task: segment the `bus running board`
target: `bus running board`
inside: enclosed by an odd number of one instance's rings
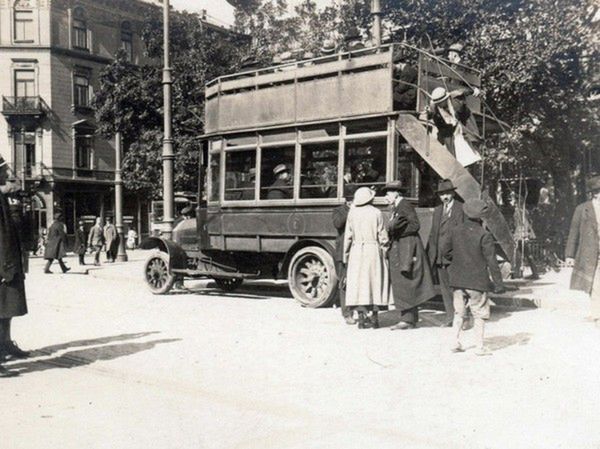
[[[512,264],[515,248],[513,236],[509,226],[499,209],[487,192],[482,193],[480,184],[437,139],[427,132],[426,124],[421,123],[414,115],[400,113],[396,124],[396,129],[429,166],[442,178],[450,179],[456,188],[457,192],[463,200],[481,198],[487,203],[489,210],[484,220],[487,227],[493,235],[508,259]]]

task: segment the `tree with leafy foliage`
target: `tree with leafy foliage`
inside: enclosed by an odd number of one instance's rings
[[[581,200],[585,155],[597,149],[597,137],[600,133],[598,102],[590,104],[585,97],[586,82],[593,74],[593,62],[599,54],[589,23],[590,14],[598,9],[594,0],[384,0],[383,23],[392,33],[392,40],[397,42],[406,39],[407,43],[429,50],[460,42],[465,45],[464,63],[481,70],[487,108],[510,127],[488,140],[485,168],[489,185],[503,177],[536,176],[553,182],[556,198],[556,218],[564,229],[578,195]],[[271,54],[296,47],[316,50],[325,38],[331,38],[340,43],[348,27],[357,27],[366,40],[371,40],[370,0],[341,0],[319,11],[312,0],[306,0],[295,8],[295,15],[287,17],[285,0],[255,0],[239,9],[236,16],[238,28],[258,37],[255,41],[258,54]],[[594,166],[591,171],[600,171],[600,166]]]
[[[123,52],[119,53],[114,61],[103,70],[100,77],[100,87],[95,96],[94,103],[99,133],[111,139],[118,130],[122,133],[125,151],[123,162],[123,173],[124,185],[128,191],[156,198],[160,196],[162,189],[162,135],[163,119],[162,70],[161,63],[163,39],[162,18],[158,9],[150,9],[141,27],[142,40],[145,44],[147,63],[138,66],[128,62]],[[174,151],[175,155],[175,190],[196,190],[200,144],[198,138],[204,131],[204,87],[207,81],[225,73],[230,73],[240,58],[240,52],[247,40],[242,36],[220,32],[202,23],[198,14],[171,12],[171,62],[174,78],[172,89]]]

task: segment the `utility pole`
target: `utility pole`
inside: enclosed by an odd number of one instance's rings
[[[382,13],[381,8],[381,0],[372,0],[371,5],[371,14],[373,17],[373,24],[372,33],[375,40],[376,47],[381,45],[382,32],[381,31],[381,17]]]
[[[123,221],[123,192],[122,169],[122,135],[120,131],[115,134],[115,224],[117,231],[119,241],[116,259],[121,262],[126,262],[128,259],[125,247],[125,239]]]
[[[165,226],[163,234],[168,239],[172,238],[173,225],[174,219],[174,194],[173,190],[174,178],[174,157],[172,137],[172,124],[171,111],[172,107],[171,94],[172,78],[170,65],[169,42],[169,0],[163,0],[163,9],[164,57],[163,80],[164,110],[164,130],[162,155],[163,169],[163,197],[164,215],[163,222]]]

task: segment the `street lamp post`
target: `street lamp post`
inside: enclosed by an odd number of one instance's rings
[[[172,137],[171,100],[171,90],[172,80],[170,64],[169,45],[169,0],[163,1],[164,51],[163,85],[164,103],[164,130],[162,155],[163,169],[163,198],[164,216],[163,221],[165,226],[163,234],[169,240],[172,236],[174,217],[174,202],[173,183],[174,157]]]
[[[382,13],[381,8],[381,0],[372,0],[371,5],[371,13],[373,17],[373,26],[372,33],[375,40],[375,45],[380,47],[381,43],[381,17]]]
[[[123,198],[122,163],[122,136],[121,132],[117,132],[115,136],[115,224],[117,231],[119,244],[116,259],[121,262],[126,262],[128,259],[125,247],[125,239],[123,221]]]

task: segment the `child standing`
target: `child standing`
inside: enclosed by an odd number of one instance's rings
[[[452,229],[450,237],[447,242],[445,250],[446,256],[451,262],[448,269],[450,286],[453,290],[453,300],[455,311],[453,322],[454,335],[456,340],[452,348],[453,352],[464,352],[460,339],[467,306],[471,310],[474,320],[474,329],[476,341],[476,355],[488,355],[492,353],[484,346],[484,324],[490,315],[490,305],[488,293],[491,289],[496,293],[500,293],[505,290],[502,282],[502,278],[495,253],[494,240],[491,234],[482,227],[482,217],[487,213],[487,206],[485,202],[478,199],[465,201],[463,209],[468,220]],[[492,275],[493,283],[489,282]]]

